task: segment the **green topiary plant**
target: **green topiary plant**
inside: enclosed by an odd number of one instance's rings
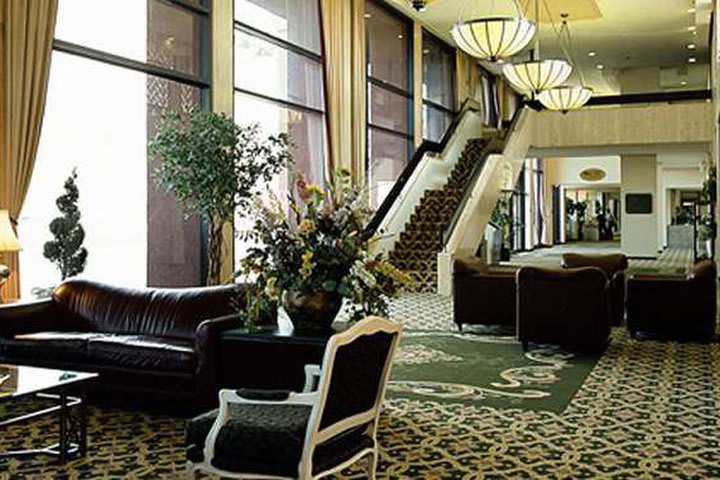
[[[80,274],[85,268],[88,252],[82,245],[85,238],[85,232],[80,222],[81,215],[78,207],[79,191],[76,184],[77,174],[74,169],[64,184],[65,193],[56,199],[56,204],[62,215],[52,220],[48,228],[55,238],[44,244],[44,256],[56,265],[61,274],[62,280]]]
[[[291,161],[289,135],[282,133],[277,135],[263,136],[258,125],[238,126],[228,115],[207,111],[193,111],[185,122],[178,114],[165,115],[161,123],[158,132],[149,145],[150,158],[157,163],[154,173],[157,184],[166,191],[172,193],[188,211],[203,215],[209,223],[207,285],[221,284],[220,269],[223,225],[232,221],[238,208],[249,208],[251,199],[258,194],[263,182],[267,182]]]

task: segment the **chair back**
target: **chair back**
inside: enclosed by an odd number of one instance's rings
[[[563,268],[595,267],[601,269],[610,278],[617,272],[626,270],[628,267],[628,262],[627,257],[623,254],[590,255],[570,253],[566,253],[562,255],[561,264]]]
[[[393,357],[398,344],[402,326],[396,323],[377,317],[368,317],[344,332],[331,337],[326,348],[318,390],[319,400],[310,417],[308,435],[315,436],[315,441],[305,445],[319,443],[349,429],[374,422],[376,425],[390,372]]]
[[[610,329],[609,324],[606,275],[600,269],[593,267],[570,269],[546,269],[534,267],[523,267],[518,271],[517,280],[517,333],[519,340],[524,342],[549,343],[571,346],[598,345],[605,342]]]

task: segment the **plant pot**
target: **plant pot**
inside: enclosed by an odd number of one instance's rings
[[[294,326],[295,330],[300,331],[326,331],[330,329],[332,324],[340,310],[342,306],[342,296],[335,292],[328,292],[324,290],[318,290],[311,292],[286,291],[283,297],[283,306]]]

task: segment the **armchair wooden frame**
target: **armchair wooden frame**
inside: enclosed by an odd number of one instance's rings
[[[388,320],[377,317],[369,317],[342,333],[330,337],[324,356],[322,365],[305,365],[306,382],[302,393],[290,393],[285,400],[273,401],[244,398],[236,390],[224,389],[219,392],[220,407],[218,415],[205,442],[203,462],[188,464],[189,473],[194,476],[194,472],[200,470],[229,478],[278,479],[298,478],[303,480],[321,478],[340,471],[362,459],[367,458],[366,472],[369,478],[374,479],[378,461],[377,426],[394,355],[397,348],[402,326]],[[277,405],[304,405],[312,408],[307,427],[297,477],[275,476],[250,472],[232,472],[219,469],[213,466],[216,439],[221,429],[230,419],[230,411],[228,407],[232,404]],[[374,403],[369,409],[321,428],[321,424],[333,375],[333,369],[338,349],[365,335],[371,335],[382,332],[393,336],[383,368]],[[320,472],[313,473],[313,454],[317,446],[347,431],[367,424],[367,434],[372,440],[372,447],[363,449],[344,462]],[[317,390],[312,390],[317,382]]]

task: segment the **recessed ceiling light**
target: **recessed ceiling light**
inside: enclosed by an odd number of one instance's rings
[[[687,26],[687,30],[693,32],[695,32],[697,29],[697,27],[693,25],[688,27]]]
[[[680,85],[683,86],[687,86],[687,81],[681,81]]]
[[[603,64],[597,64],[595,69],[602,70],[605,68]]]
[[[398,34],[397,37],[398,39],[402,39],[405,37],[401,34]]]
[[[598,53],[594,51],[590,51],[588,54],[589,57],[595,57],[597,54]]]
[[[372,18],[372,14],[370,13],[365,13],[364,15],[364,19],[365,18],[367,19]]]
[[[696,12],[696,9],[694,8],[690,8],[686,11],[691,14]]]
[[[698,60],[694,57],[690,57],[689,59],[688,57],[688,63],[696,63],[697,61]]]
[[[691,43],[687,45],[687,49],[691,50],[695,50],[696,49],[696,45],[695,43]]]

